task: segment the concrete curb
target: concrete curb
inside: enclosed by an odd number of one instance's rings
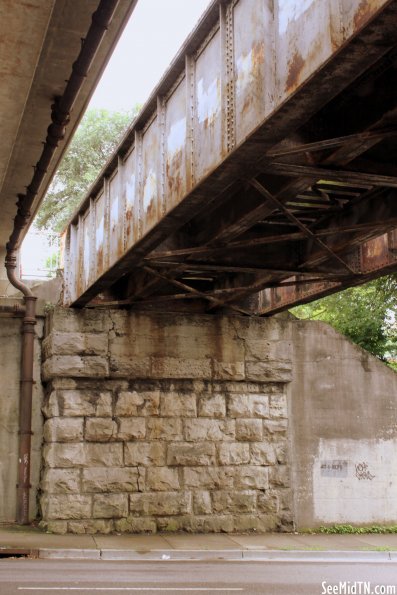
[[[62,549],[40,548],[39,553],[39,559],[76,559],[118,561],[231,561],[298,562],[322,562],[326,561],[341,562],[384,562],[397,561],[397,551],[318,551],[296,550],[290,551],[272,550],[136,550],[96,549]]]
[[[302,561],[317,562],[321,561],[354,562],[376,562],[397,560],[397,552],[383,551],[355,551],[327,550],[319,551],[303,550],[281,551],[277,550],[261,551],[249,551],[243,550],[243,560],[293,561]]]
[[[39,548],[39,559],[73,559],[100,560],[100,550],[92,549],[71,549]]]

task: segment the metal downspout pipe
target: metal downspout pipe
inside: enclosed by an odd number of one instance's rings
[[[14,227],[6,247],[7,251],[5,265],[10,283],[24,294],[25,309],[22,327],[22,347],[20,387],[18,472],[16,522],[24,525],[29,523],[30,465],[31,453],[33,368],[34,342],[36,319],[36,298],[28,287],[16,275],[17,254],[22,240],[22,231],[31,220],[30,210],[50,163],[59,141],[63,139],[70,112],[87,75],[93,60],[120,0],[101,0],[96,11],[92,14],[92,22],[77,59],[72,66],[72,72],[62,96],[56,98],[52,106],[51,119],[41,156],[34,169],[33,178],[25,193],[18,195],[17,214],[14,220]]]
[[[19,439],[17,485],[16,518],[16,522],[20,524],[29,524],[29,516],[30,471],[31,453],[32,417],[33,367],[34,345],[36,318],[36,298],[28,287],[16,277],[16,252],[7,252],[6,266],[8,278],[11,284],[22,292],[24,296],[25,307],[24,316],[22,321],[21,340],[20,390],[19,407]]]

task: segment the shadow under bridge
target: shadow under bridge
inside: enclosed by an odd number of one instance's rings
[[[110,304],[149,309],[215,312],[226,309],[249,315],[267,315],[397,270],[397,105],[397,0],[245,0],[213,1],[175,59],[70,222],[65,235],[65,304],[78,307]]]

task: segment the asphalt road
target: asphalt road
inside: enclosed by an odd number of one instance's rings
[[[188,594],[193,593],[259,595],[386,595],[397,595],[397,563],[391,562],[340,563],[324,562],[236,562],[182,562],[170,561],[148,562],[132,562],[2,559],[0,563],[0,595],[66,594],[89,595],[127,593],[150,594],[163,593]]]

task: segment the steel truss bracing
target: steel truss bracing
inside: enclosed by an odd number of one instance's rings
[[[134,308],[217,312],[226,309],[245,315],[267,315],[397,270],[397,167],[394,157],[397,147],[397,55],[395,31],[397,0],[374,2],[364,16],[358,2],[327,2],[328,22],[324,21],[323,2],[313,0],[303,12],[289,3],[290,14],[272,13],[263,0],[214,1],[133,125],[69,225],[66,236],[66,303],[76,306],[120,305]],[[314,56],[311,47],[322,48]]]

